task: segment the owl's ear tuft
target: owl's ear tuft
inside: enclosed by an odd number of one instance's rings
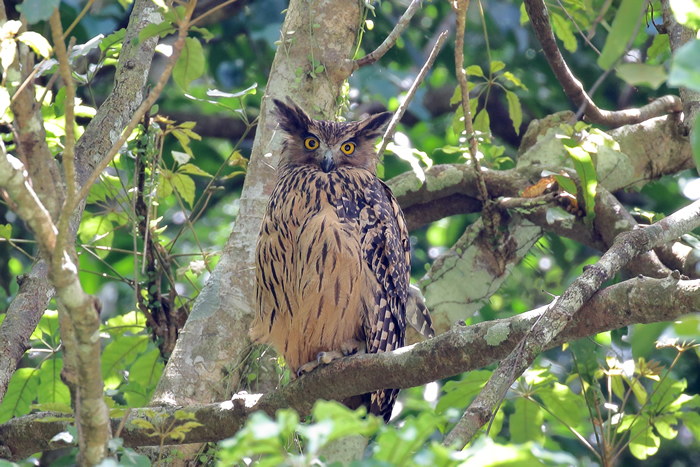
[[[289,98],[287,98],[287,104],[277,99],[273,99],[276,109],[273,111],[278,123],[282,130],[289,134],[296,135],[302,135],[308,132],[308,128],[311,122],[311,118],[297,105]]]
[[[360,128],[362,132],[362,136],[368,139],[374,139],[382,135],[383,130],[390,120],[393,115],[393,112],[382,112],[384,113],[375,114],[360,122]]]

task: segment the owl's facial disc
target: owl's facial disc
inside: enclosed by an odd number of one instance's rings
[[[330,149],[326,149],[325,154],[324,152],[323,158],[320,164],[324,172],[328,173],[335,168],[335,163],[333,153]]]

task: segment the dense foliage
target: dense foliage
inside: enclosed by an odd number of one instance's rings
[[[81,285],[101,300],[102,375],[111,417],[123,417],[128,408],[147,406],[174,346],[175,335],[148,322],[145,311],[155,316],[165,307],[183,322],[215,265],[235,220],[263,94],[278,45],[286,2],[274,0],[247,1],[221,21],[192,28],[170,84],[90,192],[77,236]],[[402,392],[392,424],[386,427],[373,417],[351,412],[336,403],[318,402],[309,421],[301,420],[292,409],[278,412],[276,420],[257,413],[235,437],[202,448],[198,456],[201,463],[277,465],[310,465],[326,443],[352,433],[372,437],[365,465],[601,465],[600,450],[616,465],[696,465],[700,456],[699,352],[692,342],[698,338],[699,316],[689,315],[678,321],[631,326],[545,352],[510,390],[487,433],[459,452],[439,444],[492,373],[486,368]],[[572,108],[532,35],[521,0],[472,1],[467,18],[465,67],[470,80],[470,104],[484,165],[496,171],[514,167],[522,137],[530,121]],[[548,2],[553,28],[573,72],[589,90],[608,68],[617,66],[591,96],[602,109],[638,107],[659,96],[676,92],[679,85],[700,91],[700,41],[692,41],[672,58],[667,35],[657,33],[661,6],[653,0],[641,24],[625,11],[641,11],[643,1],[564,0]],[[410,170],[420,175],[434,164],[467,163],[469,156],[463,136],[464,111],[454,69],[453,40],[449,40],[409,106],[379,170],[385,180]],[[397,109],[440,32],[455,21],[449,2],[426,1],[396,44],[377,64],[357,70],[349,79],[339,106],[343,118],[354,119],[367,112]],[[505,283],[465,324],[513,316],[548,303],[603,254],[567,238],[547,233],[514,269]],[[113,74],[131,4],[113,2],[92,8],[71,31],[77,43],[70,56],[76,88],[76,131],[79,136],[113,86]],[[37,411],[61,412],[66,420],[73,420],[70,391],[60,376],[64,357],[55,305],[45,311],[0,406],[0,423]],[[20,44],[28,44],[38,57],[39,96],[49,149],[59,158],[65,145],[65,89],[50,81],[59,67],[46,38],[48,14],[59,1],[26,0],[22,5],[7,5],[9,19],[2,28],[0,56],[5,78]],[[4,200],[0,207],[0,311],[10,303],[18,290],[17,277],[28,272],[37,253],[31,232]],[[696,170],[648,183],[641,190],[618,193],[618,199],[644,223],[649,223],[700,197]],[[418,281],[478,217],[475,213],[450,216],[413,231],[413,278]],[[557,182],[575,197],[578,186],[587,205],[580,214],[592,221],[596,181],[593,159],[598,148],[617,144],[596,128],[581,122],[568,131],[589,131],[589,142],[572,141],[568,149],[580,181],[576,187],[561,175]],[[361,57],[381,44],[406,8],[400,1],[364,1],[365,22],[356,56]],[[161,446],[166,438],[184,440],[198,421],[183,411],[174,423],[142,422]],[[174,34],[185,6],[167,9],[164,23],[146,27],[138,40]],[[15,152],[9,86],[0,88],[3,140]],[[251,349],[240,390],[255,390],[265,349]],[[672,1],[678,20],[697,30],[700,26],[699,1]],[[148,465],[148,460],[114,440],[109,443],[121,465]],[[61,18],[65,28],[93,3],[60,2]],[[161,68],[172,51],[166,39],[159,46],[153,69]],[[326,72],[324,65],[310,57],[312,79]],[[291,379],[281,360],[276,368],[281,386]],[[69,465],[76,454],[72,451],[54,465]],[[20,32],[19,10],[32,32]],[[694,249],[700,244],[694,235],[683,238]],[[61,439],[72,440],[78,435],[71,429]]]

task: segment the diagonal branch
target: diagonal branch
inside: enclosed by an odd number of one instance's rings
[[[494,409],[512,383],[563,330],[583,305],[606,281],[610,279],[633,258],[653,248],[667,243],[700,226],[700,200],[650,226],[619,235],[614,244],[600,259],[596,264],[589,267],[571,284],[527,334],[521,347],[523,352],[512,352],[499,366],[481,392],[467,409],[463,416],[446,438],[443,444],[464,447],[482,426],[491,419]]]
[[[508,355],[546,311],[547,306],[509,318],[485,322],[470,326],[457,325],[438,337],[394,351],[378,354],[365,354],[337,360],[296,380],[277,392],[265,395],[237,395],[230,402],[184,407],[151,407],[152,412],[172,414],[179,409],[194,413],[202,426],[189,431],[184,441],[190,443],[215,441],[232,436],[241,428],[251,413],[261,410],[272,416],[280,408],[293,407],[302,417],[308,414],[317,399],[342,400],[353,395],[391,387],[406,388],[417,386],[493,364]],[[678,274],[662,279],[635,278],[609,287],[597,293],[567,325],[562,333],[546,345],[546,349],[557,347],[566,342],[636,323],[647,323],[673,320],[685,314],[692,313],[700,307],[700,281],[678,281]],[[39,451],[55,449],[66,446],[50,440],[58,433],[65,430],[69,423],[54,421],[41,423],[40,419],[53,414],[44,412],[15,419],[0,426],[0,457],[17,460]],[[127,422],[122,433],[125,446],[132,447],[154,444],[149,431]],[[132,409],[130,420],[145,417],[142,409]],[[112,418],[112,426],[115,431],[122,420]],[[28,432],[34,433],[33,437],[23,436]],[[175,443],[170,437],[165,443]]]
[[[398,39],[407,26],[414,15],[421,5],[421,0],[412,0],[412,2],[399,20],[394,28],[378,48],[361,58],[356,60],[351,60],[348,75],[360,68],[364,66],[369,65],[375,62],[385,55],[395,44]]]
[[[578,107],[584,107],[584,114],[590,122],[614,127],[641,122],[671,112],[680,112],[682,108],[681,100],[676,96],[670,95],[664,96],[638,109],[632,109],[617,111],[609,111],[600,109],[585,91],[580,81],[578,81],[569,68],[558,47],[550,24],[547,10],[544,0],[525,0],[525,7],[536,36],[541,45],[545,56],[552,70],[567,96]]]

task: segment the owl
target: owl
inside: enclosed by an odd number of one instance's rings
[[[380,113],[358,122],[343,123],[314,120],[289,99],[286,103],[274,99],[274,113],[279,128],[285,135],[276,185],[269,201],[258,239],[256,255],[256,313],[250,333],[255,342],[271,344],[284,359],[294,375],[310,371],[320,362],[361,351],[372,353],[385,352],[404,346],[407,320],[428,338],[433,336],[430,314],[410,285],[410,243],[404,216],[390,189],[376,175],[377,158],[374,152],[374,143],[391,117],[391,113]],[[371,413],[389,420],[399,390],[390,389],[363,395],[344,402],[351,407],[366,405]]]

